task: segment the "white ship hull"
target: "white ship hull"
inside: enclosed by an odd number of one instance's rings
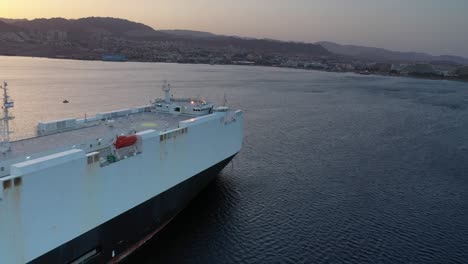
[[[142,131],[137,134],[141,140],[138,153],[106,166],[101,166],[94,154],[82,149],[74,149],[32,159],[11,165],[10,176],[0,178],[0,263],[65,263],[86,261],[99,263],[119,260],[141,244],[169,221],[240,151],[243,137],[243,112],[218,112],[180,122],[175,130],[165,132],[150,130]]]

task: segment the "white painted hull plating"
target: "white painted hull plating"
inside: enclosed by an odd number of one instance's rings
[[[84,150],[76,149],[67,151],[16,164],[11,166],[11,176],[0,178],[0,263],[27,263],[122,214],[214,165],[240,152],[243,136],[243,113],[238,111],[231,115],[225,112],[219,112],[181,122],[175,132],[159,132],[151,130],[138,133],[142,138],[141,153],[104,167],[100,166],[99,162],[90,162]],[[186,128],[183,134],[176,131]]]

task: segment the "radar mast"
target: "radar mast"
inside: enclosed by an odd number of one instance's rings
[[[162,87],[162,91],[164,91],[165,95],[165,101],[166,103],[170,103],[171,102],[171,98],[170,94],[171,86],[167,81],[164,81]]]
[[[3,103],[2,107],[3,111],[3,115],[0,119],[1,123],[0,124],[0,152],[5,153],[11,150],[10,139],[10,135],[12,132],[11,130],[10,132],[9,121],[15,118],[9,114],[9,108],[11,108],[14,106],[14,102],[10,100],[10,96],[9,98],[7,90],[8,91],[7,87],[8,85],[6,81],[4,81],[2,86],[0,86],[0,87],[3,91]]]

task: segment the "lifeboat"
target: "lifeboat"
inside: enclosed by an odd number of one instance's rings
[[[127,136],[118,136],[116,139],[116,140],[113,145],[114,145],[116,149],[120,149],[126,147],[132,146],[133,145],[137,143],[138,137],[135,135],[131,135]]]

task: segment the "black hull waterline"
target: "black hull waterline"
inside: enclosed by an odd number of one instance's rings
[[[181,183],[99,226],[28,263],[36,264],[49,263],[104,263],[117,261],[125,257],[152,236],[163,227],[183,209],[208,183],[212,181],[227,164],[233,159],[235,155],[226,159]]]

